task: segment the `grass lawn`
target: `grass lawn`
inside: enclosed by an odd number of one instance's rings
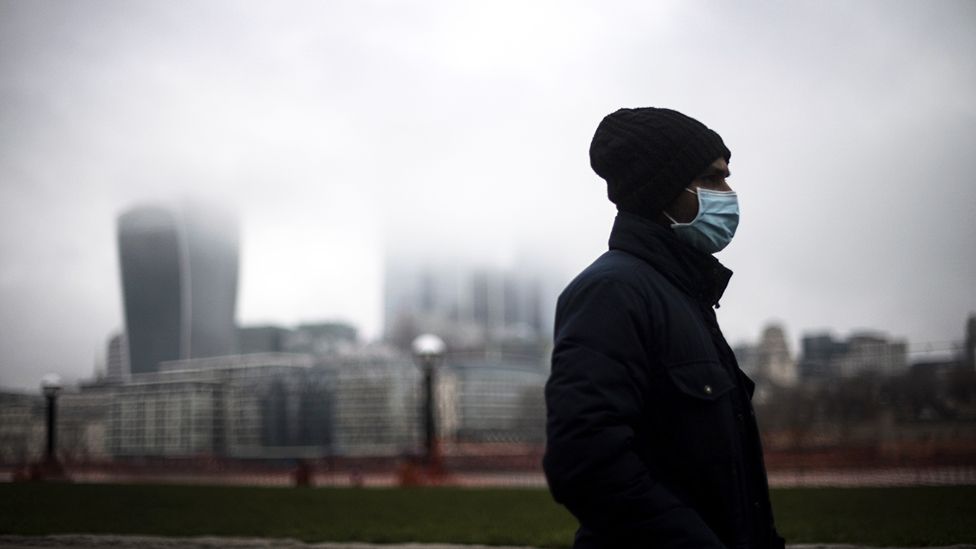
[[[317,489],[126,485],[0,484],[0,534],[106,533],[175,536],[221,535],[226,536],[290,537],[308,541],[445,542],[566,547],[571,543],[576,521],[562,508],[553,503],[545,489],[475,489],[435,488],[387,489]],[[918,488],[826,489],[775,489],[772,495],[779,529],[790,542],[845,542],[878,545],[924,546],[976,542],[976,487],[928,487]]]

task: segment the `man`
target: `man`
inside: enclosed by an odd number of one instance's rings
[[[609,240],[609,249],[567,286],[557,303],[552,371],[546,387],[547,417],[547,447],[543,465],[553,497],[568,508],[580,522],[574,548],[782,548],[784,543],[774,528],[759,435],[750,401],[754,384],[739,368],[713,314],[732,274],[711,255],[728,245],[738,224],[738,200],[727,184],[730,154],[719,135],[695,120],[670,109],[620,109],[602,119],[590,146],[591,167],[608,183],[608,196],[619,210]]]

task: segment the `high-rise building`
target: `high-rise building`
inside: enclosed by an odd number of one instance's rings
[[[106,375],[109,380],[114,381],[119,381],[127,378],[130,372],[128,342],[124,332],[115,334],[109,339],[106,357]]]
[[[803,355],[799,365],[803,378],[853,377],[866,373],[885,375],[896,375],[905,371],[908,365],[907,354],[907,344],[904,340],[890,339],[882,334],[862,331],[853,334],[845,340],[836,340],[829,334],[808,335],[803,337]]]
[[[236,352],[235,314],[238,272],[238,239],[236,225],[230,216],[188,203],[182,208],[155,206],[136,207],[118,217],[118,242],[130,369],[132,374],[156,371],[160,362],[229,354]]]
[[[386,271],[384,296],[385,306],[385,338],[401,348],[408,348],[411,341],[420,333],[429,332],[439,334],[452,350],[475,351],[486,350],[528,355],[539,354],[550,333],[545,322],[543,286],[539,277],[530,273],[471,267],[456,263],[445,265],[406,260],[389,261]]]
[[[851,335],[847,341],[847,354],[838,361],[837,369],[842,377],[853,377],[868,372],[884,375],[896,375],[902,373],[908,369],[907,348],[907,342],[900,340],[891,340],[882,334],[871,332],[858,332]]]
[[[837,359],[847,353],[848,347],[846,342],[835,340],[830,333],[820,333],[811,335],[805,335],[802,339],[802,358],[800,362],[800,373],[803,378],[829,378],[839,375],[834,366]]]
[[[791,354],[783,327],[776,324],[770,324],[764,330],[758,348],[758,372],[761,377],[777,386],[788,387],[796,384],[799,376],[796,363]]]

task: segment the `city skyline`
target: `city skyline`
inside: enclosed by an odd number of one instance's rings
[[[976,200],[966,160],[976,144],[976,74],[970,52],[976,49],[973,3],[949,1],[922,9],[910,2],[800,2],[787,5],[621,2],[614,11],[583,3],[521,4],[420,3],[409,8],[380,4],[326,5],[292,2],[271,5],[212,2],[194,5],[148,2],[133,5],[109,1],[86,5],[22,2],[0,2],[0,303],[0,386],[35,389],[42,374],[54,370],[70,380],[87,378],[109,335],[124,325],[112,220],[129,205],[192,194],[224,203],[242,217],[239,323],[249,325],[342,320],[356,325],[367,340],[381,334],[383,259],[391,252],[440,255],[504,269],[536,262],[549,270],[557,287],[603,252],[614,214],[604,183],[590,170],[586,150],[599,118],[621,106],[669,105],[715,127],[732,150],[730,184],[739,192],[743,220],[734,242],[718,256],[735,273],[718,315],[730,342],[754,340],[770,319],[786,324],[793,346],[806,331],[878,328],[916,344],[958,340],[966,317],[976,310],[976,221],[969,208]]]
[[[441,280],[450,280],[449,286],[455,289],[463,275],[523,276],[526,281],[533,278],[529,275],[522,275],[505,267],[506,261],[496,259],[493,264],[469,258],[465,260],[427,253],[422,259],[416,258],[407,270],[415,277],[419,274]],[[856,326],[842,329],[832,326],[824,326],[794,331],[777,316],[757,326],[752,337],[740,337],[734,344],[740,347],[756,344],[762,340],[764,332],[772,327],[785,331],[787,347],[794,358],[800,359],[803,340],[811,336],[838,337],[893,337],[904,340],[904,336],[894,333],[882,326]],[[909,362],[913,355],[933,354],[945,357],[963,352],[965,319],[957,324],[957,334],[947,334],[942,338],[929,341],[907,341],[908,346],[915,345],[919,347],[908,350]],[[236,321],[236,330],[254,327],[275,327],[285,329],[299,329],[304,325],[325,319],[329,322],[346,323],[358,332],[361,327],[342,318],[323,315],[313,320],[298,318],[290,322],[279,322],[260,319],[250,322]],[[82,382],[106,374],[111,351],[99,356],[77,375],[65,376],[68,383]],[[192,204],[195,200],[185,197],[181,200],[162,201],[163,206],[140,203],[119,212],[117,217],[120,221],[128,215],[149,210],[172,211]],[[561,287],[552,286],[552,276],[539,275],[545,270],[532,264],[529,272],[548,280],[548,295],[541,301],[553,302]],[[366,336],[365,341],[389,341],[387,330],[391,325],[385,313],[377,331]],[[119,333],[108,332],[98,344],[102,347],[113,345]],[[398,261],[397,254],[388,254],[383,263],[387,268]],[[405,280],[408,285],[417,283],[408,276]],[[17,389],[18,385],[5,385],[0,387]],[[120,279],[119,295],[125,294]],[[380,299],[385,302],[391,296],[383,294]],[[124,313],[120,330],[125,330]],[[200,224],[204,218],[199,216],[195,223]],[[30,384],[18,388],[34,389]],[[161,251],[157,246],[153,251],[157,254]],[[383,306],[389,312],[389,302]],[[218,212],[226,217],[228,212]],[[196,215],[204,211],[198,209]],[[202,226],[198,229],[208,230]]]

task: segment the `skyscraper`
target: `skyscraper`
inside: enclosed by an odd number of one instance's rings
[[[235,314],[238,270],[238,239],[235,222],[227,215],[192,204],[187,204],[179,209],[153,205],[134,208],[118,217],[118,242],[130,370],[134,374],[156,371],[160,362],[235,353],[236,349]]]
[[[758,373],[760,377],[778,386],[785,387],[793,386],[797,383],[799,376],[797,365],[792,356],[788,346],[784,328],[777,324],[769,324],[763,331],[758,348]]]
[[[439,334],[452,350],[506,349],[531,354],[540,349],[539,344],[549,336],[543,325],[543,287],[539,277],[527,272],[475,267],[458,262],[442,264],[413,259],[394,258],[387,261],[384,293],[385,307],[385,338],[405,349],[419,333],[429,332]]]
[[[128,343],[124,332],[113,334],[109,340],[107,348],[106,359],[106,377],[110,380],[116,382],[127,379],[130,373]]]

